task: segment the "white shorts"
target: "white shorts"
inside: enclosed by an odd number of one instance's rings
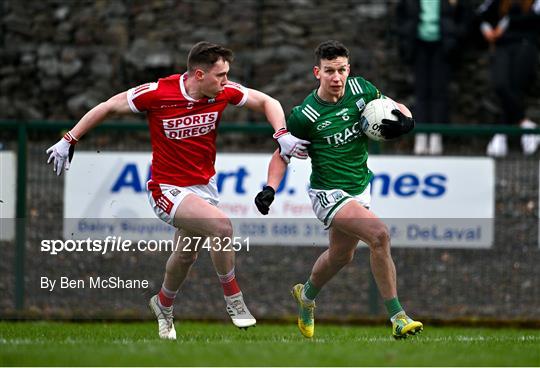
[[[188,194],[195,194],[212,205],[217,206],[219,202],[219,198],[216,181],[214,175],[206,185],[195,185],[186,187],[182,187],[166,184],[160,184],[151,180],[147,182],[148,199],[156,215],[163,221],[173,226],[175,214],[178,207]]]
[[[318,219],[324,224],[327,230],[330,226],[332,221],[336,213],[346,204],[351,201],[355,200],[364,207],[368,209],[370,208],[371,196],[370,190],[371,184],[368,185],[363,192],[355,196],[353,196],[344,191],[339,189],[327,190],[314,189],[310,188],[308,192],[312,203],[312,207]]]

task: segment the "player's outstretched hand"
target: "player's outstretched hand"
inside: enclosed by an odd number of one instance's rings
[[[280,128],[273,136],[273,138],[276,139],[279,145],[280,155],[286,163],[290,163],[290,156],[302,159],[307,159],[308,156],[307,147],[311,142],[304,140],[298,138],[289,133],[286,128]]]
[[[393,139],[405,134],[409,132],[413,129],[415,125],[415,121],[412,117],[408,117],[402,113],[399,109],[394,109],[396,110],[392,110],[392,113],[397,116],[398,120],[397,121],[386,119],[381,120],[381,126],[380,130],[382,135],[387,139]]]
[[[261,214],[266,215],[268,214],[270,205],[271,205],[274,199],[275,194],[275,190],[271,187],[269,186],[265,186],[261,192],[259,192],[255,198],[255,204]]]
[[[69,132],[64,135],[64,137],[55,144],[47,149],[46,152],[49,156],[47,164],[53,163],[53,170],[58,176],[61,175],[63,169],[68,170],[74,154],[75,144],[77,141]]]

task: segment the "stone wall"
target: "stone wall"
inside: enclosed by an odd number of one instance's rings
[[[231,79],[268,93],[280,100],[286,111],[300,102],[316,84],[311,72],[314,46],[326,39],[341,39],[351,50],[352,72],[370,80],[385,94],[412,106],[411,73],[400,61],[396,48],[394,7],[396,0],[345,0],[335,1],[301,0],[248,0],[232,1],[186,0],[182,1],[166,0],[56,1],[22,2],[6,0],[1,2],[0,65],[0,118],[49,119],[78,119],[89,109],[104,99],[138,84],[183,71],[188,50],[196,41],[207,40],[224,44],[236,51],[236,60],[231,71]],[[494,122],[497,107],[486,81],[487,51],[474,45],[463,45],[464,56],[452,84],[452,121],[463,123]],[[224,117],[228,121],[264,120],[262,116],[253,115],[242,109],[228,109]],[[530,100],[532,118],[540,120],[539,93],[534,93]]]

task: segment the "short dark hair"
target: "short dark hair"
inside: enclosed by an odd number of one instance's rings
[[[233,61],[234,57],[232,50],[226,48],[217,44],[211,43],[212,42],[201,41],[194,45],[191,49],[188,55],[187,64],[188,71],[193,71],[198,67],[209,68],[220,59],[222,59],[230,63]]]
[[[320,65],[321,59],[330,60],[336,59],[338,57],[344,57],[349,58],[349,51],[341,42],[333,40],[329,40],[323,42],[319,44],[315,50],[315,61],[316,65]]]

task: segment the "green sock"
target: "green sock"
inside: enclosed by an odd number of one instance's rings
[[[314,300],[320,291],[320,289],[315,287],[309,279],[308,280],[304,285],[303,293],[305,297],[311,300]]]
[[[389,315],[389,317],[392,317],[403,310],[403,309],[397,297],[396,297],[389,300],[384,301],[385,306]]]

